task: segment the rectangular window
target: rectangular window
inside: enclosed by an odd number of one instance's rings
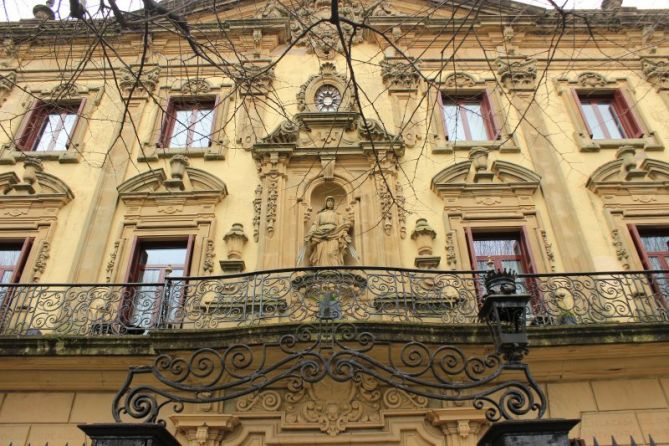
[[[214,98],[201,98],[197,99],[172,99],[168,106],[161,137],[161,146],[171,148],[205,148],[211,146],[211,135],[213,130],[216,105]]]
[[[166,301],[161,303],[161,299],[164,297],[162,284],[167,277],[185,277],[189,272],[190,260],[194,236],[187,239],[162,241],[141,240],[137,242],[134,257],[129,276],[129,282],[150,284],[145,286],[138,286],[132,291],[133,298],[128,312],[127,321],[132,327],[147,328],[153,326],[159,317],[173,318],[180,305],[181,296],[177,293],[165,297]]]
[[[28,121],[21,136],[19,143],[23,150],[41,152],[66,151],[69,147],[71,139],[82,111],[84,100],[49,103],[41,101],[36,103],[27,119]]]
[[[582,117],[591,139],[615,139],[638,138],[642,137],[643,133],[638,120],[629,106],[621,91],[617,90],[615,92],[575,93],[575,97],[580,109]]]
[[[18,241],[14,241],[0,242],[0,284],[9,284],[18,283],[21,277],[33,240],[33,238],[28,238]],[[0,287],[0,314],[2,308],[7,301],[7,297],[10,293],[10,289],[6,287]]]
[[[441,102],[446,135],[448,140],[453,141],[482,141],[493,140],[497,138],[498,129],[495,122],[490,99],[487,93],[469,96],[453,96],[445,94],[441,94]]]
[[[669,271],[669,228],[644,228],[631,224],[628,227],[634,241],[645,270],[660,270]],[[669,306],[669,274],[663,273],[657,273],[655,274],[649,274],[649,281],[656,295],[656,301],[663,307]]]

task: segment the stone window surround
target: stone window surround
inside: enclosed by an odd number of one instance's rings
[[[599,73],[591,72],[582,72],[575,76],[556,79],[556,85],[558,93],[563,98],[575,129],[575,139],[580,151],[585,152],[599,151],[601,149],[617,149],[625,145],[644,149],[648,151],[664,151],[664,146],[655,131],[651,129],[634,95],[634,91],[626,77],[608,78]],[[619,92],[632,110],[636,122],[644,131],[643,137],[639,138],[611,139],[601,139],[593,140],[590,136],[582,115],[579,104],[574,97],[574,92],[578,94],[603,94]]]
[[[23,108],[23,117],[12,137],[12,141],[2,146],[2,151],[0,155],[0,164],[14,164],[28,153],[33,157],[43,160],[55,160],[61,163],[75,163],[80,162],[82,154],[85,150],[83,140],[88,128],[90,118],[100,102],[104,91],[103,87],[88,87],[77,84],[62,83],[50,89],[40,89],[29,86],[25,88],[24,98],[22,102]],[[21,137],[27,126],[29,120],[33,118],[32,110],[37,101],[50,102],[54,97],[59,101],[85,101],[81,114],[78,116],[78,120],[71,138],[68,150],[46,152],[24,151],[18,147],[17,142]]]
[[[231,98],[234,91],[231,84],[221,83],[214,85],[207,80],[200,78],[189,78],[175,80],[171,85],[161,86],[155,98],[157,109],[151,118],[150,124],[151,132],[142,142],[142,149],[138,155],[137,161],[154,161],[165,158],[170,158],[176,154],[183,154],[191,158],[201,157],[207,160],[223,160],[227,149],[228,139],[223,128],[229,113]],[[161,147],[162,132],[165,120],[164,116],[171,102],[176,100],[187,99],[191,100],[199,98],[209,100],[214,99],[215,106],[214,119],[209,147],[201,148],[167,148]]]
[[[478,78],[467,73],[458,71],[450,74],[442,80],[434,80],[435,84],[439,85],[439,89],[430,89],[430,95],[429,108],[436,111],[432,114],[432,124],[437,141],[437,146],[433,149],[433,153],[442,153],[449,154],[456,150],[469,150],[474,147],[482,147],[492,150],[498,150],[503,153],[514,153],[520,151],[518,140],[511,130],[509,123],[508,116],[505,116],[501,105],[500,88],[496,79]],[[501,127],[496,130],[499,135],[497,139],[482,141],[448,141],[445,134],[445,125],[441,108],[441,97],[444,93],[448,95],[459,96],[469,96],[487,94],[491,110],[495,117],[495,125]]]

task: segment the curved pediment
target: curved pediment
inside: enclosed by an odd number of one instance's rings
[[[203,170],[190,167],[185,167],[183,176],[172,174],[169,179],[163,169],[156,169],[138,174],[119,185],[117,189],[121,198],[144,196],[159,196],[202,195],[223,197],[227,195],[227,187],[221,179]]]
[[[595,170],[586,183],[586,187],[598,194],[617,195],[623,194],[628,195],[634,190],[636,194],[641,190],[659,192],[663,189],[669,194],[669,163],[660,160],[647,158],[637,165],[631,160],[626,167],[624,159],[617,159],[606,163]]]
[[[527,168],[510,162],[498,160],[493,162],[488,170],[485,166],[479,166],[478,171],[470,159],[445,168],[433,177],[431,184],[432,189],[438,193],[450,193],[455,192],[462,193],[470,191],[494,193],[521,194],[525,195],[533,193],[539,186],[541,178],[538,174]]]
[[[72,200],[74,196],[70,188],[60,179],[53,175],[43,172],[36,172],[34,180],[30,182],[25,180],[20,179],[18,175],[12,172],[0,174],[0,190],[2,193],[0,200],[6,199],[15,200],[43,201],[45,200],[56,201],[64,204]]]

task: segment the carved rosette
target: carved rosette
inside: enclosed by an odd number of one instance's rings
[[[285,390],[269,390],[241,398],[237,402],[237,410],[241,412],[285,411],[284,423],[286,427],[306,429],[317,429],[333,437],[355,428],[365,428],[372,424],[377,425],[382,422],[382,411],[388,409],[422,409],[427,407],[428,400],[424,397],[411,395],[399,389],[383,389],[375,378],[362,374],[359,379],[340,383],[330,379],[314,383],[291,381]]]
[[[191,79],[184,82],[180,89],[180,93],[187,95],[192,95],[205,94],[211,92],[211,86],[207,80],[199,78]]]
[[[320,87],[324,85],[332,85],[338,90],[342,97],[341,103],[337,111],[355,111],[356,108],[352,100],[351,89],[348,85],[348,80],[345,75],[338,73],[335,65],[330,62],[325,62],[320,66],[319,73],[309,77],[305,83],[301,85],[300,89],[297,95],[297,103],[299,112],[318,112],[314,99],[315,94]]]
[[[656,87],[663,90],[669,89],[669,60],[654,60],[645,58],[641,60],[642,66],[642,71],[647,80]]]
[[[605,87],[608,83],[606,78],[602,75],[598,73],[594,72],[585,72],[578,75],[577,80],[578,85],[583,87],[590,88]]]
[[[498,72],[502,84],[507,88],[513,91],[520,91],[535,90],[537,75],[536,60],[531,58],[527,58],[523,60],[511,62],[505,59],[497,58]]]
[[[446,77],[443,83],[444,87],[449,89],[470,88],[476,86],[476,80],[470,75],[466,73],[462,72],[453,72]]]

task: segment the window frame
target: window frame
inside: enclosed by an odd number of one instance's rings
[[[21,129],[19,130],[18,147],[21,151],[30,152],[34,154],[45,153],[53,153],[60,154],[68,152],[71,149],[72,141],[83,115],[84,108],[86,104],[86,98],[77,98],[58,101],[49,101],[38,99],[34,101]],[[55,150],[51,147],[49,150],[39,151],[35,150],[44,132],[48,118],[53,110],[58,110],[63,108],[69,115],[73,110],[76,116],[76,120],[72,127],[67,139],[67,143],[64,150]],[[59,113],[61,116],[67,113]]]
[[[586,90],[573,88],[571,91],[576,104],[583,124],[590,138],[595,141],[638,139],[645,137],[646,131],[642,122],[629,103],[623,92],[620,88],[599,90]],[[609,100],[614,111],[623,134],[623,138],[612,138],[609,133],[607,126],[603,125],[605,121],[597,108],[593,108],[599,122],[599,126],[606,138],[593,138],[593,132],[590,123],[586,117],[583,107],[583,103],[598,103],[596,99],[605,99]]]
[[[627,224],[628,231],[631,237],[637,253],[641,261],[642,267],[647,271],[656,271],[651,262],[649,253],[644,245],[642,238],[642,231],[666,231],[669,238],[669,227],[665,226],[651,225],[639,225],[632,223]],[[652,274],[648,274],[648,280],[655,296],[656,303],[665,309],[669,308],[669,295],[667,295],[667,289],[663,291],[659,284],[657,279]],[[660,262],[668,266],[665,270],[669,270],[669,265],[663,257]],[[667,251],[659,251],[669,253],[669,246]],[[658,297],[663,296],[663,298]]]
[[[500,138],[501,132],[501,127],[498,122],[493,107],[493,101],[487,88],[482,90],[469,91],[454,93],[450,93],[441,89],[438,94],[438,102],[441,114],[441,121],[445,138],[447,142],[455,144],[460,143],[470,143],[488,141],[496,141]],[[445,100],[455,103],[458,108],[458,114],[461,118],[467,114],[460,105],[476,103],[480,105],[481,111],[481,116],[488,139],[480,140],[472,139],[468,119],[462,119],[462,123],[466,139],[449,139],[448,128],[448,123],[445,116],[445,108],[447,104]]]
[[[467,239],[471,267],[473,271],[477,271],[477,263],[482,256],[478,256],[474,247],[474,242],[477,235],[485,234],[486,238],[492,240],[495,235],[502,237],[511,234],[517,237],[521,251],[521,263],[526,271],[522,273],[517,271],[518,274],[536,274],[537,270],[531,250],[527,241],[528,239],[527,229],[523,226],[518,228],[502,228],[496,227],[492,228],[468,226],[464,228]],[[496,258],[506,257],[508,256],[495,256]],[[498,264],[494,269],[498,269]]]
[[[186,151],[190,151],[194,150],[198,151],[210,149],[214,143],[214,137],[220,105],[220,95],[199,95],[197,96],[171,96],[168,100],[167,105],[164,109],[156,147],[165,149],[169,152]],[[171,142],[176,121],[176,112],[181,110],[181,105],[190,103],[203,104],[207,103],[211,104],[212,115],[211,120],[211,126],[209,134],[209,143],[204,147],[192,147],[192,138],[190,135],[191,131],[189,130],[187,138],[187,144],[183,147],[172,147]]]

